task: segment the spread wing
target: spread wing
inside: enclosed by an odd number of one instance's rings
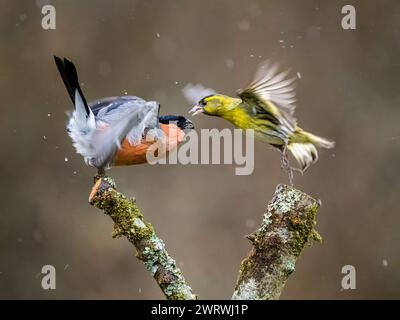
[[[182,89],[182,93],[188,102],[194,105],[198,103],[201,99],[205,97],[216,93],[213,89],[207,88],[206,89],[203,85],[199,84],[194,85],[190,83],[189,83]]]
[[[112,164],[115,154],[120,147],[123,139],[127,138],[131,144],[136,144],[140,142],[146,130],[154,129],[152,132],[155,137],[164,137],[163,133],[158,124],[158,114],[160,106],[157,102],[151,101],[147,102],[137,97],[126,96],[106,98],[90,102],[89,107],[96,120],[95,125],[89,132],[85,133],[75,127],[76,119],[72,117],[68,126],[71,137],[78,152],[83,155],[88,163],[98,168],[106,168]]]
[[[294,130],[296,126],[296,120],[294,117],[295,104],[296,100],[295,85],[294,83],[297,78],[287,78],[289,71],[279,72],[279,63],[271,64],[270,61],[266,61],[259,67],[252,82],[247,87],[247,88],[238,92],[238,96],[251,107],[255,108],[257,113],[275,117],[278,121],[289,129]]]
[[[140,98],[132,96],[120,96],[118,97],[111,97],[98,100],[89,103],[89,106],[95,115],[97,121],[105,123],[111,127],[113,127],[128,117],[132,117],[131,126],[126,136],[131,144],[138,144],[146,132],[146,131],[154,129],[153,132],[158,138],[162,138],[163,134],[160,128],[158,119],[160,106],[158,102],[152,101],[147,102]]]
[[[136,118],[136,111],[133,111],[114,125],[110,126],[101,122],[97,122],[95,130],[92,133],[85,141],[88,145],[85,158],[87,162],[99,169],[103,169],[109,167],[112,163],[116,152],[121,145],[121,141],[125,138],[131,127],[135,124]]]

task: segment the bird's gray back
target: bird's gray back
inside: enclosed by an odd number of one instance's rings
[[[132,110],[132,108],[144,106],[146,102],[144,99],[134,96],[116,96],[110,97],[103,98],[89,102],[89,106],[96,117],[98,117],[103,120],[103,118],[107,118],[108,116],[122,112],[123,114],[127,110]]]
[[[132,125],[131,129],[127,135],[127,137],[132,144],[138,143],[146,130],[157,129],[159,128],[158,118],[159,110],[159,103],[154,101],[145,101],[145,100],[135,96],[121,96],[117,97],[110,97],[97,100],[88,104],[94,114],[97,122],[104,122],[112,126],[114,126],[127,117],[132,118]],[[162,131],[158,130],[157,136],[162,136]]]

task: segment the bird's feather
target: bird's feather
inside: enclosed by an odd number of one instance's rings
[[[134,110],[124,118],[111,126],[106,125],[105,127],[98,126],[88,140],[92,149],[92,155],[88,163],[98,168],[108,168],[112,163],[117,150],[121,147],[122,140],[124,140],[128,133],[135,124],[139,110]]]
[[[127,133],[126,137],[131,144],[138,144],[141,140],[147,131],[152,130],[153,135],[155,133],[157,138],[162,138],[164,135],[159,125],[158,118],[160,107],[159,103],[154,101],[146,101],[140,98],[133,96],[122,96],[118,97],[113,97],[97,100],[90,103],[90,108],[96,112],[96,119],[112,126],[118,123],[126,117],[133,113],[134,115],[133,124],[130,131]]]
[[[54,55],[55,62],[63,81],[65,86],[74,105],[76,108],[76,92],[80,93],[79,94],[80,100],[82,102],[81,106],[83,106],[87,117],[91,116],[90,115],[90,110],[87,103],[80,86],[76,69],[74,64],[66,58],[62,59]]]
[[[273,116],[282,124],[291,130],[294,130],[296,126],[296,119],[294,118],[295,102],[295,78],[287,78],[289,71],[279,72],[279,64],[271,64],[268,60],[259,67],[252,82],[245,89],[238,92],[238,96],[245,102],[252,107],[255,107],[259,114],[266,113]]]
[[[79,154],[83,155],[87,163],[100,169],[104,169],[111,165],[116,152],[125,138],[132,144],[136,144],[140,142],[144,133],[144,127],[149,129],[156,128],[155,133],[163,137],[162,129],[157,128],[154,124],[152,112],[159,112],[154,110],[153,104],[146,103],[142,106],[133,106],[125,103],[118,108],[114,109],[107,113],[107,107],[99,110],[96,119],[95,124],[88,126],[84,131],[76,112],[73,113],[68,125],[68,131],[74,146]]]
[[[208,88],[204,87],[203,85],[199,84],[194,85],[190,83],[189,83],[182,89],[182,93],[189,103],[193,104],[193,105],[198,103],[201,99],[205,97],[216,93],[215,90]]]

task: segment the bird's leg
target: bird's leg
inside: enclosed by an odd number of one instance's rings
[[[293,186],[293,182],[294,176],[293,172],[295,170],[290,166],[289,161],[287,150],[287,146],[284,146],[281,153],[281,168],[285,170],[287,170],[289,181],[290,185]]]
[[[287,169],[288,173],[288,176],[290,185],[292,186],[295,184],[293,183],[294,177],[293,170],[289,165]]]
[[[287,148],[285,145],[281,151],[281,168],[283,169],[287,169],[289,166],[289,161],[287,153]]]

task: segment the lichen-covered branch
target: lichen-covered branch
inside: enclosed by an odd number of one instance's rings
[[[259,229],[247,238],[252,242],[253,247],[247,258],[242,261],[234,293],[232,299],[251,300],[278,299],[290,274],[294,272],[296,262],[306,244],[311,240],[321,241],[321,237],[314,228],[316,221],[316,216],[320,203],[306,194],[289,186],[283,185],[278,185],[273,198],[269,204]]]
[[[93,188],[89,198],[89,202],[109,215],[115,223],[113,233],[113,237],[125,236],[135,247],[137,251],[137,258],[141,260],[157,282],[167,299],[174,300],[193,300],[197,298],[190,287],[186,283],[181,271],[177,266],[175,261],[166,251],[164,242],[156,235],[153,227],[150,223],[145,221],[143,215],[136,205],[135,200],[127,198],[116,190],[114,181],[108,177],[104,177],[97,180]]]

